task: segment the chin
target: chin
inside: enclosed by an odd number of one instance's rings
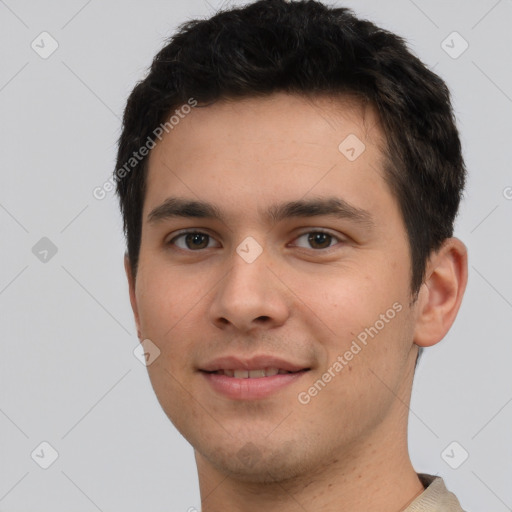
[[[226,449],[212,451],[210,446],[207,451],[197,450],[206,460],[220,472],[233,479],[248,483],[261,484],[271,484],[294,479],[309,472],[310,464],[307,464],[305,454],[300,454],[295,444],[290,441],[282,443],[278,448],[269,446],[258,445],[249,441],[236,452],[226,451]]]

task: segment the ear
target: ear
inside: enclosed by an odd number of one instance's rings
[[[414,336],[414,343],[422,348],[434,345],[443,339],[452,325],[458,312],[466,286],[468,273],[467,266],[467,248],[458,238],[450,238],[445,240],[441,248],[430,256],[427,264],[425,280],[421,287],[418,295],[416,321]]]
[[[135,280],[132,273],[130,262],[128,255],[125,252],[124,259],[124,266],[128,281],[130,301],[135,320],[137,331],[137,333],[139,340],[142,340],[138,310],[136,299],[135,290]]]

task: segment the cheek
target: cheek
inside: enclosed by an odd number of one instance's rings
[[[346,334],[355,334],[365,327],[374,322],[404,294],[399,278],[392,276],[386,280],[386,272],[381,266],[378,271],[372,272],[368,270],[362,271],[356,268],[350,269],[345,268],[340,272],[333,271],[311,277],[301,275],[300,284],[300,298],[313,312],[312,318],[318,318],[337,335],[343,335],[341,339],[346,339]]]
[[[310,413],[320,416],[327,411],[338,418],[338,426],[349,435],[357,428],[368,428],[378,425],[401,392],[402,381],[412,338],[410,326],[410,318],[406,304],[399,300],[393,302],[368,300],[357,303],[346,300],[333,307],[331,316],[330,335],[322,340],[324,351],[320,367],[302,391],[311,397],[311,407],[304,408]]]
[[[200,280],[194,277],[185,278],[173,269],[160,267],[156,264],[141,269],[141,278],[140,285],[137,290],[137,300],[142,333],[144,337],[152,340],[159,348],[164,356],[169,356],[172,351],[173,359],[178,355],[186,355],[185,345],[187,337],[183,335],[186,330],[192,330],[194,323],[192,319],[196,318],[208,291],[208,287]]]
[[[188,410],[190,415],[198,417],[193,421],[201,420],[199,412],[195,410],[194,403],[189,392],[193,387],[189,380],[193,373],[187,371],[187,365],[193,365],[188,359],[190,352],[190,339],[197,338],[197,318],[206,292],[205,285],[192,278],[186,279],[172,269],[152,264],[151,266],[141,267],[141,280],[138,292],[138,299],[142,336],[152,341],[160,349],[160,354],[147,368],[151,384],[161,406],[173,424],[181,431],[185,426],[179,423],[187,418],[182,418],[184,410]]]
[[[394,264],[381,263],[376,271],[370,271],[368,266],[363,273],[360,268],[344,268],[337,277],[331,273],[327,276],[303,279],[301,285],[301,300],[310,308],[301,307],[299,314],[309,325],[309,329],[321,344],[322,348],[321,367],[328,369],[342,356],[344,377],[357,380],[375,380],[375,376],[370,374],[368,368],[374,368],[376,373],[388,374],[401,366],[410,348],[411,333],[408,333],[408,314],[409,289],[408,268],[393,272]]]

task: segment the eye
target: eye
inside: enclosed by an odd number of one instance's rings
[[[296,244],[300,247],[307,248],[312,248],[316,250],[323,249],[327,249],[337,244],[336,243],[332,244],[332,242],[342,242],[339,238],[329,233],[322,231],[311,231],[303,234],[296,238],[295,241],[304,240],[306,244],[309,244],[309,247],[304,245]]]
[[[211,247],[210,242],[213,242],[214,240],[211,236],[206,233],[195,231],[189,232],[184,232],[178,235],[171,239],[168,243],[170,245],[175,245],[179,248],[183,250],[187,250],[194,251]]]

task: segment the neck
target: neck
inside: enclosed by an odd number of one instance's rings
[[[196,451],[196,455],[202,503],[202,512],[219,512],[229,510],[244,512],[278,512],[316,511],[329,512],[382,512],[382,510],[403,511],[424,489],[411,463],[407,449],[406,429],[393,437],[388,435],[391,430],[383,428],[375,432],[360,445],[342,453],[333,454],[331,462],[323,461],[321,467],[311,468],[295,478],[279,482],[265,483],[257,483],[242,481],[234,475],[227,475],[215,468]]]

